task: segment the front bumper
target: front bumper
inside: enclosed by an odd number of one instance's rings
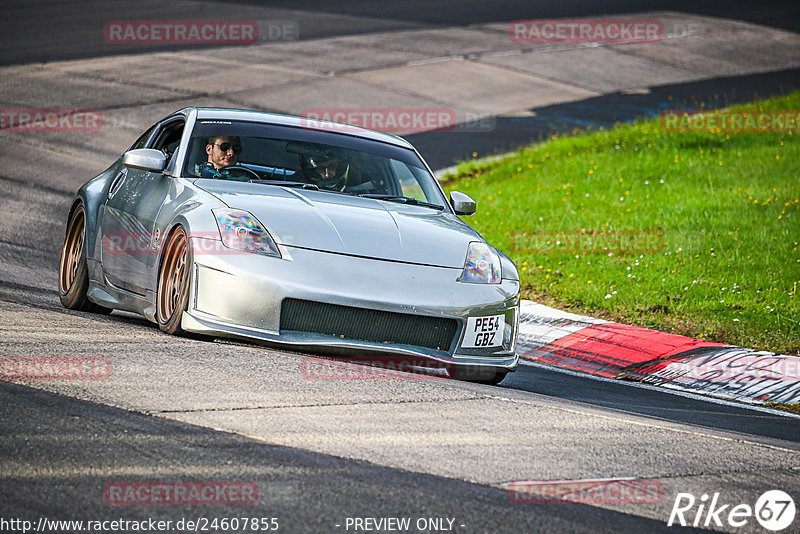
[[[193,267],[188,310],[183,314],[182,327],[187,331],[222,336],[242,337],[266,343],[345,356],[381,355],[425,359],[449,368],[489,368],[506,371],[515,370],[519,357],[515,354],[519,309],[519,282],[505,279],[499,284],[470,284],[457,282],[461,269],[406,264],[281,246],[282,259],[232,251],[223,254],[202,254],[203,249],[219,251],[217,246],[199,246],[194,242]],[[282,330],[280,322],[282,302],[288,298],[377,311],[455,320],[457,327],[449,346],[431,347],[360,339],[356,336],[346,338],[309,331]],[[504,316],[501,346],[485,348],[462,348],[468,317],[497,316]]]

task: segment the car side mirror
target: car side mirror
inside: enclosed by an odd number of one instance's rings
[[[159,173],[165,169],[167,161],[166,156],[162,151],[154,149],[145,149],[137,149],[126,152],[123,157],[123,163],[125,167]]]
[[[452,191],[450,194],[450,202],[454,210],[457,215],[473,215],[476,211],[476,201],[467,195],[457,191]]]

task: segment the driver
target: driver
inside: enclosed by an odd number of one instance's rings
[[[341,153],[330,148],[329,150],[307,154],[301,156],[301,163],[304,176],[312,183],[323,189],[335,191],[343,191],[348,182],[348,178],[350,170],[350,166]]]
[[[242,145],[238,136],[216,136],[209,138],[206,147],[206,152],[208,156],[207,162],[198,165],[197,174],[202,177],[207,178],[219,178],[223,176],[219,171],[220,169],[236,165],[239,155],[242,151]]]

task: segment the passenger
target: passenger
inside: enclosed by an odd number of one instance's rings
[[[301,165],[305,178],[322,189],[337,191],[343,191],[347,185],[350,172],[350,166],[342,155],[338,151],[328,150],[314,154],[307,154],[301,155]]]

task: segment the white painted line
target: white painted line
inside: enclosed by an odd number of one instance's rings
[[[451,55],[449,56],[444,56],[410,61],[406,63],[406,66],[419,66],[432,64],[450,61],[463,61],[466,57],[462,55]]]

